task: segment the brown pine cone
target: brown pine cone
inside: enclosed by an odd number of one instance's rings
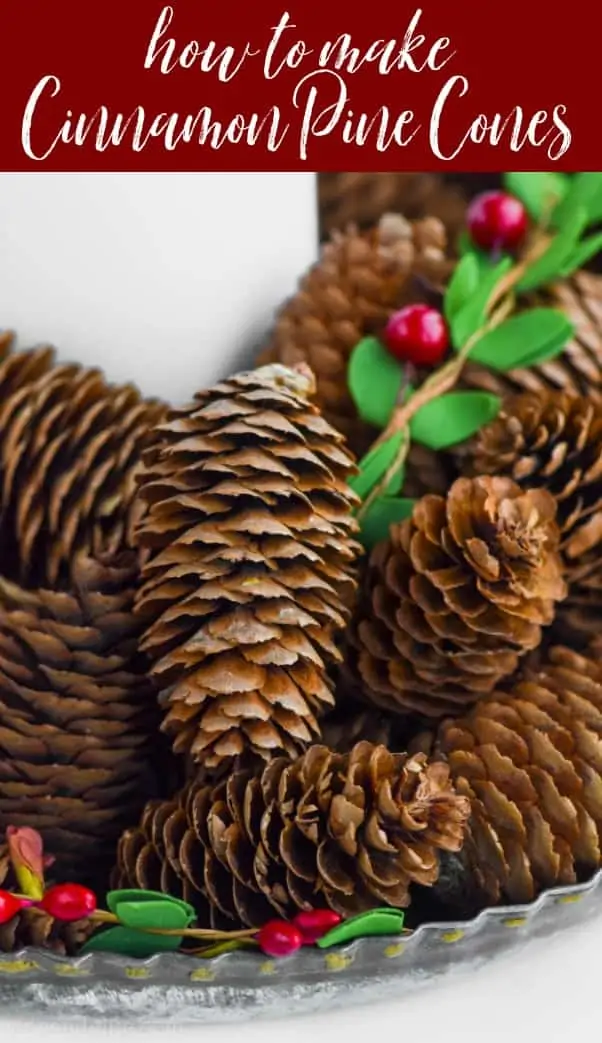
[[[465,367],[462,378],[462,386],[482,389],[505,396],[522,391],[541,393],[554,389],[586,395],[593,401],[602,402],[602,276],[586,271],[579,271],[570,278],[554,286],[530,303],[559,308],[573,322],[576,330],[575,336],[560,356],[548,362],[526,369],[515,370],[505,373],[491,370],[471,362]]]
[[[409,302],[428,299],[429,291],[439,290],[448,278],[453,265],[447,255],[447,241],[444,225],[433,217],[411,223],[399,215],[387,214],[370,233],[360,234],[355,230],[333,233],[331,241],[323,246],[320,260],[302,278],[297,293],[285,303],[278,316],[271,340],[258,359],[258,365],[274,362],[290,365],[307,362],[316,375],[317,385],[316,403],[330,424],[345,434],[357,455],[361,455],[373,438],[373,430],[359,420],[347,387],[347,365],[350,353],[363,336],[381,331],[392,312]]]
[[[390,537],[375,548],[366,571],[364,589],[348,638],[348,654],[344,672],[351,685],[354,679],[363,698],[389,712],[412,713],[434,718],[460,711],[514,672],[521,656],[540,643],[542,631],[553,619],[555,602],[566,595],[557,548],[560,534],[554,519],[556,508],[552,495],[542,490],[523,491],[506,477],[458,478],[446,498],[426,495],[415,507],[412,518],[390,529]]]
[[[442,880],[440,897],[464,913],[499,902],[524,903],[532,901],[544,888],[573,883],[588,876],[601,865],[602,795],[600,737],[602,730],[602,668],[599,663],[564,647],[551,650],[546,664],[530,674],[506,694],[496,693],[478,703],[464,719],[443,722],[438,735],[439,751],[447,757],[456,789],[470,800],[472,810],[468,838],[459,859],[462,871],[456,873],[456,893],[447,879]]]
[[[403,488],[404,497],[418,499],[424,495],[432,493],[442,496],[446,496],[449,489],[459,474],[457,463],[452,454],[448,452],[436,452],[414,441],[410,446],[405,466],[405,474]]]
[[[464,224],[466,208],[466,196],[458,185],[449,184],[443,176],[430,173],[347,173],[318,173],[318,200],[321,237],[354,224],[363,230],[375,225],[385,213],[397,211],[409,219],[423,218],[428,215],[443,221],[452,242]]]
[[[28,586],[70,587],[70,561],[77,552],[93,555],[112,554],[132,546],[132,530],[136,519],[133,502],[142,449],[152,440],[155,425],[166,413],[163,403],[142,400],[134,386],[108,386],[100,371],[75,365],[57,365],[50,347],[10,354],[10,338],[6,335],[0,345],[0,539],[1,543],[0,572]]]
[[[0,952],[13,953],[30,946],[49,949],[60,955],[74,955],[95,929],[96,925],[88,920],[67,922],[55,920],[41,909],[32,907],[24,909],[13,919],[0,925]],[[0,887],[14,892],[18,891],[17,883],[12,873],[6,844],[0,843]]]
[[[110,563],[77,556],[72,561],[73,588],[69,593],[46,590],[28,591],[0,578],[0,836],[9,825],[29,826],[41,832],[46,851],[56,857],[57,878],[97,883],[110,868],[113,845],[124,828],[138,819],[143,804],[156,789],[155,774],[157,752],[158,712],[156,697],[146,677],[145,664],[137,650],[139,624],[133,614],[133,596],[138,574],[133,551]]]
[[[404,729],[400,725],[399,717],[386,714],[350,699],[343,699],[337,707],[321,721],[322,742],[335,752],[348,753],[359,741],[367,741],[374,745],[382,745],[393,752],[400,752],[406,749]]]
[[[163,727],[174,739],[174,751],[189,754],[208,770],[247,752],[266,758],[283,753],[293,757],[320,734],[317,719],[333,701],[327,666],[341,658],[334,640],[347,619],[355,588],[354,560],[360,548],[351,538],[357,527],[350,508],[357,502],[347,483],[355,467],[339,436],[307,400],[315,385],[306,366],[295,372],[277,365],[234,377],[197,396],[191,405],[174,411],[160,430],[161,440],[147,455],[140,496],[147,513],[139,533],[140,544],[152,555],[143,570],[143,584],[137,595],[137,609],[147,628],[141,645],[153,660],[153,677],[164,693],[168,708]]]
[[[508,399],[498,417],[481,431],[472,443],[460,450],[465,473],[506,475],[525,488],[534,487],[545,488],[551,492],[558,504],[557,518],[561,532],[561,545],[569,587],[569,595],[559,610],[557,623],[572,639],[583,643],[599,629],[602,610],[602,405],[585,396],[574,396],[557,390],[543,393],[518,395]]]
[[[443,763],[429,763],[423,755],[408,757],[362,741],[348,754],[335,753],[322,746],[313,746],[295,762],[278,757],[258,772],[237,770],[215,787],[192,783],[176,801],[148,806],[139,828],[127,832],[119,842],[115,886],[164,889],[193,903],[202,923],[259,926],[275,915],[291,917],[300,909],[328,906],[346,917],[383,904],[400,908],[409,905],[412,883],[431,885],[438,877],[439,851],[457,851],[461,847],[470,805],[448,786],[448,769]]]

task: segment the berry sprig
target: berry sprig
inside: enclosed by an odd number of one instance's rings
[[[231,949],[234,943],[251,943],[267,956],[274,957],[290,956],[302,947],[317,945],[322,948],[377,934],[397,934],[403,931],[403,912],[391,909],[376,909],[344,921],[338,913],[326,908],[310,909],[298,913],[292,921],[273,919],[259,928],[223,931],[193,927],[166,928],[153,920],[159,906],[179,908],[186,903],[158,892],[128,891],[130,912],[133,904],[153,910],[150,921],[138,921],[135,929],[130,927],[121,902],[121,914],[98,909],[96,895],[89,888],[73,883],[63,883],[49,888],[41,900],[35,900],[0,889],[0,926],[11,921],[25,908],[38,908],[58,922],[67,923],[85,920],[102,928],[99,934],[94,934],[82,948],[81,952],[106,951],[137,957],[142,957],[181,948],[184,942],[197,941],[204,943],[205,948],[193,950],[195,955],[212,955],[216,944],[225,943]],[[112,902],[120,892],[112,892]]]
[[[45,887],[44,867],[53,861],[44,855],[41,835],[32,829],[11,827],[6,831],[10,863],[24,894],[0,889],[0,926],[11,921],[25,909],[36,909],[60,923],[84,921],[97,928],[81,949],[81,953],[104,951],[142,958],[161,952],[183,949],[186,953],[209,956],[247,943],[274,957],[291,955],[303,946],[318,945],[323,948],[375,934],[397,934],[403,931],[404,913],[394,909],[376,909],[345,920],[336,912],[327,908],[317,908],[300,911],[293,920],[275,919],[258,928],[227,931],[194,927],[195,911],[187,902],[164,893],[139,889],[112,890],[106,896],[108,910],[99,909],[96,893],[88,887],[70,882]],[[190,949],[190,942],[202,942],[202,949]]]
[[[411,514],[415,501],[403,497],[406,457],[414,440],[438,452],[463,442],[496,416],[502,403],[498,395],[474,390],[455,390],[467,360],[501,372],[528,367],[550,360],[562,352],[575,332],[564,313],[549,307],[524,307],[524,295],[571,274],[602,248],[602,235],[582,236],[588,226],[602,219],[602,174],[553,175],[543,174],[505,174],[508,191],[485,193],[472,201],[467,213],[467,228],[462,240],[462,255],[444,295],[442,311],[422,304],[409,305],[391,316],[381,338],[367,337],[358,344],[351,355],[348,374],[349,388],[361,418],[382,430],[361,462],[352,486],[362,501],[357,511],[362,541],[367,549],[386,536],[390,526]],[[416,387],[417,370],[432,372]]]

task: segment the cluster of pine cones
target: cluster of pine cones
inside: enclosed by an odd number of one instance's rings
[[[346,916],[383,904],[401,907],[426,894],[441,909],[460,916],[499,901],[528,902],[545,887],[581,880],[602,862],[602,671],[596,634],[602,615],[602,277],[584,271],[547,292],[575,324],[575,339],[556,362],[505,375],[467,366],[463,386],[493,389],[505,399],[502,413],[470,442],[445,455],[412,450],[405,491],[420,499],[413,514],[364,560],[358,543],[350,478],[375,433],[357,418],[345,384],[348,357],[361,336],[380,331],[393,311],[409,301],[438,301],[457,261],[454,246],[466,204],[466,186],[407,175],[397,177],[395,206],[417,216],[390,215],[331,234],[318,261],[283,308],[255,370],[226,379],[179,409],[141,399],[135,389],[109,386],[99,372],[57,364],[48,348],[15,353],[5,337],[0,364],[0,577],[0,836],[10,823],[40,830],[58,879],[162,890],[193,903],[201,927],[261,926],[269,917],[324,904]],[[81,939],[26,910],[0,934],[0,950],[33,941],[72,951]],[[0,845],[0,884],[9,877],[8,860]]]

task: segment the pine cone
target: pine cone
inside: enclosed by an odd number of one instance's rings
[[[354,224],[364,230],[378,223],[383,214],[394,211],[401,213],[408,219],[417,219],[428,215],[442,220],[453,242],[465,222],[466,197],[457,185],[448,184],[443,176],[430,173],[349,173],[318,173],[318,198],[321,236],[325,236]]]
[[[462,386],[487,390],[504,396],[521,391],[541,393],[553,389],[587,395],[593,401],[602,402],[602,276],[580,270],[572,277],[554,286],[530,303],[560,308],[574,324],[576,332],[574,338],[560,356],[548,362],[526,369],[515,370],[506,373],[490,370],[471,362],[465,367],[462,378]]]
[[[148,512],[140,530],[140,543],[153,554],[143,570],[143,585],[137,595],[137,609],[148,626],[141,645],[154,662],[152,674],[165,695],[169,707],[164,723],[178,753],[189,753],[209,770],[248,751],[265,758],[283,753],[293,757],[320,734],[316,718],[334,701],[325,667],[341,657],[333,641],[347,619],[355,585],[353,562],[360,548],[350,538],[356,527],[350,508],[356,501],[346,482],[355,467],[337,434],[305,399],[314,386],[311,374],[276,366],[236,376],[197,396],[191,405],[175,411],[161,429],[162,441],[148,453],[140,496]]]
[[[406,736],[398,716],[389,715],[348,699],[344,699],[322,722],[322,739],[324,744],[334,751],[347,754],[359,741],[367,741],[374,745],[382,745],[394,752],[406,751]]]
[[[459,474],[456,461],[451,453],[436,452],[414,441],[410,446],[408,455],[406,460],[403,490],[404,497],[418,499],[424,495],[433,493],[442,496],[446,496],[449,489]]]
[[[602,731],[602,666],[564,647],[551,650],[547,664],[527,677],[506,694],[496,693],[478,703],[464,719],[444,722],[439,731],[439,751],[447,756],[456,789],[470,799],[472,810],[468,838],[459,859],[463,870],[457,875],[455,895],[444,879],[439,896],[464,912],[500,902],[529,903],[545,888],[572,884],[592,873],[601,864],[602,790],[599,735]]]
[[[145,676],[145,665],[137,651],[138,622],[133,615],[133,589],[138,578],[135,556],[132,551],[112,563],[76,556],[72,563],[74,588],[70,592],[28,591],[0,578],[0,834],[10,825],[31,826],[42,834],[46,850],[55,857],[58,878],[97,882],[110,867],[114,843],[124,828],[138,817],[145,800],[156,790],[154,770],[157,744],[158,712],[155,695]]]
[[[346,917],[382,904],[402,908],[409,904],[411,883],[431,884],[437,879],[440,850],[457,851],[461,846],[470,806],[449,787],[447,766],[428,762],[422,754],[412,758],[363,742],[346,755],[315,745],[293,763],[281,757],[259,771],[236,771],[215,787],[192,783],[177,802],[149,805],[138,829],[128,831],[120,841],[115,882],[119,887],[168,888],[172,894],[184,896],[196,906],[200,918],[214,925],[238,923],[259,926],[275,915],[290,917],[298,910],[327,905]]]
[[[49,949],[60,955],[74,955],[95,929],[95,924],[88,920],[68,922],[57,921],[39,908],[32,907],[24,909],[13,919],[0,925],[0,952],[13,953],[30,946]],[[0,887],[16,892],[18,888],[12,874],[6,845],[0,844]]]
[[[429,287],[439,290],[446,281],[454,264],[446,257],[446,236],[444,226],[433,218],[411,224],[401,216],[388,214],[371,233],[359,234],[353,229],[345,233],[334,233],[330,242],[323,246],[321,259],[302,279],[296,295],[287,301],[278,315],[271,342],[258,359],[259,366],[271,362],[292,365],[307,362],[317,377],[316,403],[330,424],[346,435],[354,451],[360,456],[373,439],[373,430],[359,420],[347,388],[347,364],[351,352],[362,336],[381,331],[391,313],[408,302],[429,298]]]
[[[555,601],[566,595],[557,548],[559,538],[553,496],[542,490],[523,491],[508,478],[457,479],[447,497],[427,496],[417,503],[412,518],[390,529],[390,538],[377,546],[372,553],[356,617],[348,636],[349,652],[345,670],[351,685],[354,677],[364,698],[389,712],[414,713],[434,718],[461,710],[515,671],[520,657],[541,642],[541,628],[552,622]]]
[[[525,394],[511,397],[495,420],[481,431],[472,443],[461,451],[465,473],[506,475],[524,487],[547,488],[559,504],[557,517],[561,533],[561,545],[569,586],[569,596],[559,610],[558,622],[574,639],[584,643],[599,629],[602,609],[602,406],[587,397],[553,391],[540,394]]]
[[[10,355],[10,338],[7,334],[0,345],[0,537],[2,549],[0,572],[30,587],[42,586],[70,588],[70,560],[78,551],[95,556],[113,553],[132,546],[132,531],[135,520],[133,502],[141,453],[152,438],[154,426],[165,414],[164,404],[142,400],[134,386],[115,387],[107,384],[100,371],[75,365],[57,365],[50,347]]]

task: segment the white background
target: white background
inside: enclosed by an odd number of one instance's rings
[[[292,292],[298,276],[316,256],[317,243],[314,175],[297,174],[0,174],[0,327],[17,330],[22,347],[45,341],[58,347],[62,359],[103,366],[111,381],[135,380],[145,393],[183,402],[202,386],[236,369],[269,325],[274,307]]]
[[[20,330],[23,345],[47,340],[58,344],[62,358],[104,365],[111,380],[137,379],[145,392],[179,400],[236,366],[238,359],[269,324],[273,307],[293,289],[297,276],[315,256],[316,239],[313,177],[309,175],[115,175],[2,175],[0,179],[0,324]],[[129,1030],[23,1024],[0,1016],[1,1042],[145,1038],[147,1043],[163,1043],[166,1039],[253,1043],[331,1041],[339,1038],[416,1043],[496,1043],[500,1041],[547,1043],[566,1040],[600,1040],[602,924],[593,923],[585,931],[571,932],[457,981],[443,983],[406,1000],[335,1013],[276,1022],[255,1021],[247,1025]]]

